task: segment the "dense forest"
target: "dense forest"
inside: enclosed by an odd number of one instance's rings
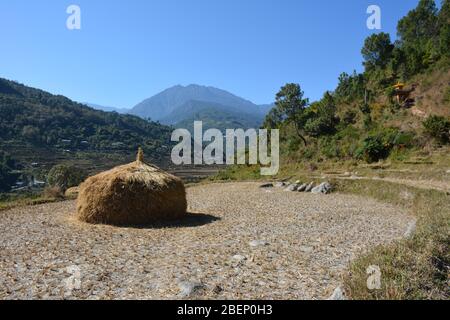
[[[66,154],[65,158],[81,157],[77,154],[103,154],[107,156],[114,154],[125,156],[133,155],[140,145],[151,160],[159,161],[167,156],[170,150],[170,144],[171,128],[130,115],[123,115],[95,110],[84,105],[75,102],[63,96],[58,96],[5,79],[0,79],[0,151],[0,192],[8,189],[18,176],[14,172],[20,168],[22,160],[17,154],[19,153],[34,161],[38,161],[52,155]],[[30,162],[24,165],[31,166]]]
[[[150,152],[170,142],[170,128],[129,115],[120,115],[116,113],[109,113],[95,110],[84,105],[74,102],[63,96],[57,96],[4,79],[0,79],[0,112],[2,116],[0,120],[0,143],[29,143],[35,145],[46,146],[50,148],[63,145],[68,149],[72,148],[100,150],[109,150],[113,149],[135,151],[139,145]]]
[[[390,35],[382,32],[372,35],[366,39],[361,51],[363,59],[364,73],[341,73],[337,87],[333,92],[326,92],[321,100],[312,103],[305,97],[300,85],[292,83],[284,85],[276,97],[276,106],[266,118],[264,127],[281,129],[283,148],[291,157],[320,161],[332,159],[359,159],[372,162],[393,156],[403,158],[411,149],[423,147],[428,144],[441,145],[448,143],[450,139],[450,90],[449,86],[450,46],[450,0],[444,0],[439,11],[434,0],[421,0],[416,8],[399,21],[397,28],[397,40],[393,42]],[[443,87],[430,94],[428,88],[436,86],[439,81],[443,83]],[[415,99],[413,92],[426,89],[426,94]],[[412,108],[417,105],[426,111],[414,111],[422,117],[413,116]],[[412,94],[408,99],[402,100],[395,98],[401,94]],[[436,109],[426,108],[431,102],[437,105]],[[411,89],[401,89],[408,84]]]

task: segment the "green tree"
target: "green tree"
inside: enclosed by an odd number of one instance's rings
[[[440,36],[439,41],[440,51],[443,56],[450,56],[450,0],[443,0],[441,9],[439,13],[439,20]]]
[[[308,144],[302,132],[304,126],[307,120],[307,117],[305,117],[305,110],[309,103],[308,99],[304,97],[304,93],[301,89],[300,84],[289,83],[282,87],[280,91],[276,94],[276,101],[275,103],[278,114],[282,118],[286,121],[293,124],[296,130],[297,134],[303,141],[306,146]]]
[[[428,67],[439,58],[439,27],[438,10],[434,0],[420,0],[418,6],[399,21],[397,28],[398,35],[400,39],[400,43],[405,54],[407,76],[415,75]]]
[[[17,174],[12,173],[14,168],[15,170],[16,165],[14,160],[11,159],[9,155],[5,153],[0,151],[0,192],[6,192],[10,190],[12,184],[13,185],[17,180]]]
[[[355,70],[352,75],[345,73],[341,73],[338,79],[338,85],[334,93],[335,97],[339,100],[343,102],[347,102],[354,99],[360,99],[364,97],[365,89],[365,80],[363,74],[358,74]]]
[[[84,171],[78,168],[70,166],[60,165],[56,165],[48,172],[47,178],[48,184],[52,187],[57,187],[64,191],[69,188],[77,186],[81,183],[86,179],[87,175]]]
[[[336,130],[336,126],[339,122],[339,120],[336,116],[336,107],[334,99],[330,92],[326,92],[324,96],[321,101],[317,102],[314,106],[315,111],[312,117],[308,119],[305,125],[305,131],[308,135],[316,137],[323,135],[333,134]]]
[[[263,124],[263,128],[270,129],[274,129],[279,128],[283,120],[282,114],[281,114],[279,109],[275,108],[274,108],[270,110],[270,111],[266,116]]]
[[[391,42],[390,35],[386,33],[381,33],[377,34],[374,34],[367,38],[361,51],[364,59],[364,64],[366,71],[371,70],[378,67],[381,68],[385,68],[389,62],[394,46]]]
[[[407,15],[399,21],[397,28],[398,34],[403,44],[411,44],[416,45],[429,40],[437,36],[439,27],[437,18],[438,10],[434,0],[420,0],[418,5],[415,9],[410,11]]]

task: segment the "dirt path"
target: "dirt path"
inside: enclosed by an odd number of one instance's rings
[[[426,190],[429,189],[447,192],[450,192],[450,181],[425,180],[421,179],[413,180],[414,179],[391,178],[387,177],[383,178],[377,177],[332,177],[334,178],[346,180],[353,180],[357,179],[362,180],[376,180],[390,182],[404,185]]]
[[[66,202],[14,209],[0,213],[0,299],[37,298],[126,299],[171,299],[181,297],[180,292],[195,287],[199,290],[191,298],[223,299],[312,299],[327,298],[340,281],[340,276],[352,258],[375,245],[387,243],[403,236],[413,219],[408,213],[397,207],[356,196],[335,194],[325,196],[284,191],[280,189],[266,190],[258,188],[257,183],[230,183],[197,186],[188,189],[189,210],[197,214],[173,226],[164,228],[121,228],[87,225],[73,221],[74,202]]]

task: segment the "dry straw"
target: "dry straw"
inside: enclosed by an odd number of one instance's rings
[[[164,171],[157,167],[144,162],[143,151],[139,148],[136,162],[117,167],[89,178],[81,185],[77,203],[77,218],[82,221],[97,224],[126,225],[136,225],[175,220],[185,216],[187,205],[185,189],[182,180]]]

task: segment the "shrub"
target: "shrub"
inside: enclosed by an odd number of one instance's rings
[[[61,188],[54,186],[56,187],[47,187],[45,188],[43,193],[45,197],[52,199],[63,199],[64,197],[63,193],[61,189]]]
[[[335,131],[335,127],[338,121],[335,117],[320,116],[316,118],[308,120],[304,128],[308,135],[314,137],[318,137],[324,135],[333,134]]]
[[[370,130],[373,125],[372,117],[371,117],[370,113],[368,114],[364,114],[363,119],[363,128],[366,130]]]
[[[332,138],[326,138],[321,140],[321,153],[326,157],[329,159],[335,158],[339,158],[341,156],[340,147],[340,146],[337,140]]]
[[[448,143],[450,140],[450,121],[444,117],[435,115],[429,117],[423,122],[423,126],[426,134],[442,143]]]
[[[342,119],[342,121],[344,125],[348,125],[355,124],[356,122],[356,117],[357,115],[355,111],[353,110],[348,110],[344,112]]]
[[[392,150],[402,150],[413,146],[413,142],[415,137],[413,133],[407,132],[402,132],[395,128],[379,128],[372,131],[367,138],[363,140],[362,146],[356,152],[357,157],[361,158],[370,163],[385,159],[389,156]]]
[[[414,134],[409,132],[399,132],[395,137],[393,141],[393,144],[398,147],[404,147],[408,148],[412,146],[415,138]]]
[[[68,188],[77,186],[86,179],[87,175],[84,171],[78,168],[70,166],[60,165],[55,165],[49,172],[47,177],[48,183],[50,187],[56,187],[60,188],[63,193]]]
[[[363,144],[357,153],[358,157],[362,158],[366,161],[370,163],[379,161],[379,160],[387,158],[389,154],[391,147],[390,145],[384,142],[382,136],[378,135],[373,135],[375,136],[370,136],[363,140]]]

